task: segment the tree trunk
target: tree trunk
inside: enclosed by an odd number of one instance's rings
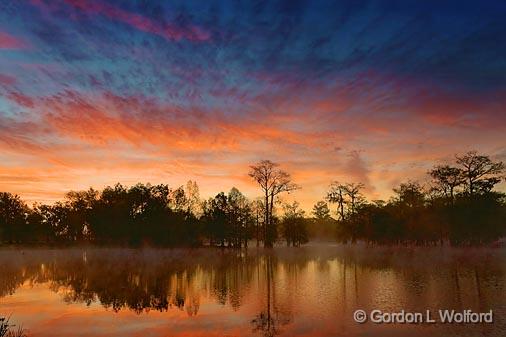
[[[265,191],[265,211],[264,218],[265,216],[264,229],[264,246],[268,245],[268,237],[267,239],[268,234],[269,216],[269,196],[267,188]]]
[[[274,227],[274,225],[272,221],[273,217],[272,215],[273,213],[273,206],[274,196],[272,193],[270,196],[270,202],[268,203],[268,207],[266,208],[267,212],[269,215],[268,217],[269,221],[266,225],[266,241],[264,242],[264,246],[268,248],[272,248],[273,247],[274,239],[273,235],[274,231],[273,225]]]
[[[260,235],[259,230],[259,219],[258,208],[256,211],[256,246],[259,247],[259,240],[260,242],[259,235]]]

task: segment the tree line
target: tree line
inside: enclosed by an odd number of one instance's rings
[[[506,194],[493,190],[504,178],[503,174],[505,167],[502,162],[495,162],[487,156],[472,151],[462,155],[456,155],[454,165],[437,165],[427,172],[430,182],[424,185],[416,181],[407,181],[393,189],[394,195],[389,201],[378,200],[368,201],[363,196],[364,185],[360,183],[332,183],[326,197],[327,201],[336,205],[338,217],[337,236],[340,241],[347,242],[365,241],[369,243],[384,244],[406,244],[429,245],[449,243],[453,245],[474,245],[494,242],[506,234]]]
[[[251,200],[234,187],[228,193],[222,192],[204,201],[200,198],[198,185],[191,180],[184,186],[173,189],[166,185],[139,184],[129,187],[118,184],[99,190],[70,191],[63,200],[50,205],[36,204],[30,207],[18,196],[0,191],[0,244],[72,244],[89,243],[104,245],[138,246],[142,245],[163,246],[193,246],[210,245],[235,248],[246,247],[252,241],[270,248],[281,238],[289,245],[298,246],[308,242],[309,238],[332,238],[344,242],[363,241],[380,244],[482,244],[494,241],[505,235],[506,213],[505,194],[493,190],[503,179],[504,165],[474,151],[457,157],[454,165],[437,165],[428,172],[431,182],[425,185],[410,180],[393,189],[395,195],[388,201],[377,200],[367,201],[363,194],[365,184],[332,182],[324,200],[315,203],[310,216],[303,211],[298,202],[282,203],[279,196],[301,188],[293,182],[289,173],[280,169],[279,164],[264,160],[250,167],[249,176],[259,185],[262,197]],[[336,205],[334,218],[328,204]]]
[[[257,246],[262,243],[270,247],[270,235],[266,241],[265,219],[266,209],[262,200],[250,200],[234,186],[228,193],[220,192],[214,197],[207,200],[200,200],[198,185],[190,180],[186,185],[172,190],[168,185],[137,184],[129,187],[118,184],[107,187],[100,191],[91,188],[84,191],[72,191],[66,194],[64,200],[51,205],[35,204],[30,208],[19,196],[0,191],[0,243],[11,245],[22,244],[48,244],[57,245],[91,243],[101,245],[138,246],[144,245],[155,246],[192,246],[211,245],[225,247],[247,247],[250,240],[256,240]],[[301,213],[297,210],[279,219],[271,215],[268,220],[276,226],[274,242],[278,237],[277,228],[286,228],[279,233],[295,245],[307,242],[307,238],[293,236],[290,229],[298,224],[292,224]],[[271,211],[275,208],[269,205]]]

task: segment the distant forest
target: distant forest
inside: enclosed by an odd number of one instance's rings
[[[476,245],[493,243],[506,235],[506,195],[494,189],[504,178],[505,165],[475,152],[457,155],[453,165],[438,165],[429,170],[430,183],[424,184],[414,181],[407,181],[393,189],[394,195],[388,200],[366,200],[363,194],[364,185],[360,183],[332,182],[326,195],[314,205],[311,214],[306,214],[296,202],[285,204],[280,201],[279,195],[299,189],[288,173],[280,169],[278,164],[265,160],[251,166],[249,175],[260,187],[261,197],[251,201],[234,187],[228,193],[220,192],[213,198],[201,200],[197,183],[189,181],[186,186],[172,189],[167,185],[139,184],[129,187],[118,184],[99,190],[73,191],[67,193],[64,200],[51,205],[35,204],[29,207],[19,196],[0,191],[0,243],[6,245],[60,245],[83,244],[126,246],[198,246],[207,245],[240,248],[252,244],[272,247],[278,240],[295,247],[308,242],[309,238],[330,239],[345,243],[364,242],[371,244],[420,245]]]

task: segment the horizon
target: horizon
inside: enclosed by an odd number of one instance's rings
[[[139,184],[146,186],[166,185],[172,192],[181,187],[186,190],[186,184],[192,182],[197,184],[200,201],[203,202],[212,199],[217,195],[222,192],[226,194],[233,189],[238,187],[223,188],[211,195],[202,195],[200,192],[200,186],[198,181],[187,180],[186,182],[173,186],[164,182],[156,183],[139,181],[129,184],[125,184],[118,182],[98,187],[90,186],[88,188],[67,190],[60,198],[48,200],[38,200],[32,201],[25,199],[20,195],[15,193],[14,194],[20,196],[23,201],[29,206],[44,205],[42,204],[51,205],[65,200],[67,193],[72,192],[86,191],[92,189],[100,193],[107,187],[113,187],[119,184],[128,189]],[[305,203],[297,199],[297,193],[301,194],[301,187],[296,182],[297,188],[289,192],[277,197],[276,204],[283,205],[287,205],[296,200],[304,211],[306,216],[311,216],[313,209],[317,202],[323,201],[330,207],[330,215],[334,218],[338,216],[337,205],[333,202],[328,201],[326,193],[330,191],[331,184],[335,182],[340,184],[353,183],[364,184],[359,181],[330,181],[321,198],[313,201],[310,200]],[[428,194],[431,184],[431,180],[429,177],[429,171],[426,171],[424,179],[417,180],[408,178],[402,181],[397,185],[392,187],[390,193],[383,198],[371,198],[368,194],[366,185],[360,186],[360,194],[365,197],[365,202],[371,202],[382,201],[389,202],[395,199],[396,193],[394,189],[404,183],[418,183],[424,192]],[[256,200],[262,200],[263,198],[256,182],[253,183],[256,196],[252,196],[245,193],[245,197],[251,201]],[[504,180],[497,183],[493,190],[503,194],[506,183]],[[433,164],[430,168],[434,168],[438,165],[448,165],[451,167],[458,167],[449,161],[442,161]],[[458,187],[463,188],[462,183]],[[11,193],[10,191],[0,191]],[[244,192],[239,189],[241,193]],[[249,177],[252,182],[253,180]]]
[[[395,186],[406,180],[426,180],[426,172],[435,164],[452,162],[454,156],[474,149],[498,161],[506,161],[506,46],[500,42],[506,31],[504,21],[505,5],[496,1],[480,5],[480,10],[465,2],[457,7],[437,3],[392,3],[367,1],[359,6],[350,3],[331,4],[327,2],[281,2],[245,4],[181,2],[117,3],[106,1],[84,0],[40,1],[0,3],[0,190],[17,194],[30,203],[60,201],[69,190],[100,189],[118,182],[129,186],[139,182],[164,183],[175,189],[190,180],[198,182],[203,199],[236,187],[253,200],[260,192],[248,175],[249,166],[263,159],[271,159],[292,175],[293,181],[303,187],[284,199],[299,201],[306,212],[325,195],[331,181],[364,182],[368,199],[389,199]],[[505,191],[504,181],[498,189]]]

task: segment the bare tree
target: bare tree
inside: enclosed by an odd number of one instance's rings
[[[345,218],[345,211],[344,209],[345,203],[346,187],[347,186],[336,181],[335,181],[331,183],[326,199],[331,203],[337,203],[338,205],[338,210],[337,212],[339,216],[339,220],[343,221]]]
[[[349,183],[345,185],[345,191],[349,198],[350,209],[352,214],[354,214],[356,210],[358,203],[362,201],[364,199],[361,193],[361,191],[364,187],[364,183]]]
[[[449,197],[452,204],[454,200],[455,189],[463,184],[464,180],[461,169],[447,165],[438,165],[427,173],[433,178],[433,181],[436,185],[436,189],[440,191],[445,197]]]
[[[364,187],[364,184],[360,183],[350,183],[342,184],[336,181],[332,183],[329,190],[327,194],[327,200],[332,203],[338,203],[338,214],[341,221],[345,219],[346,217],[345,205],[349,205],[348,212],[352,214],[355,212],[358,204],[363,198],[361,191]]]
[[[262,198],[258,198],[252,202],[252,209],[254,214],[255,222],[255,228],[256,246],[259,247],[260,243],[263,239],[263,235],[260,234],[260,229],[264,227],[265,226],[264,222],[266,209]]]
[[[263,160],[255,165],[250,166],[249,176],[253,178],[260,186],[263,192],[266,211],[264,215],[265,219],[264,220],[264,246],[269,247],[273,247],[275,230],[272,218],[273,208],[276,196],[284,192],[290,192],[299,188],[296,184],[292,183],[290,175],[286,172],[278,168],[279,164],[271,162],[270,160]]]
[[[467,193],[471,196],[477,192],[488,192],[504,178],[500,176],[505,169],[504,162],[493,162],[488,156],[480,155],[475,151],[471,151],[461,156],[456,156],[457,162],[462,168],[462,176],[465,182]]]

